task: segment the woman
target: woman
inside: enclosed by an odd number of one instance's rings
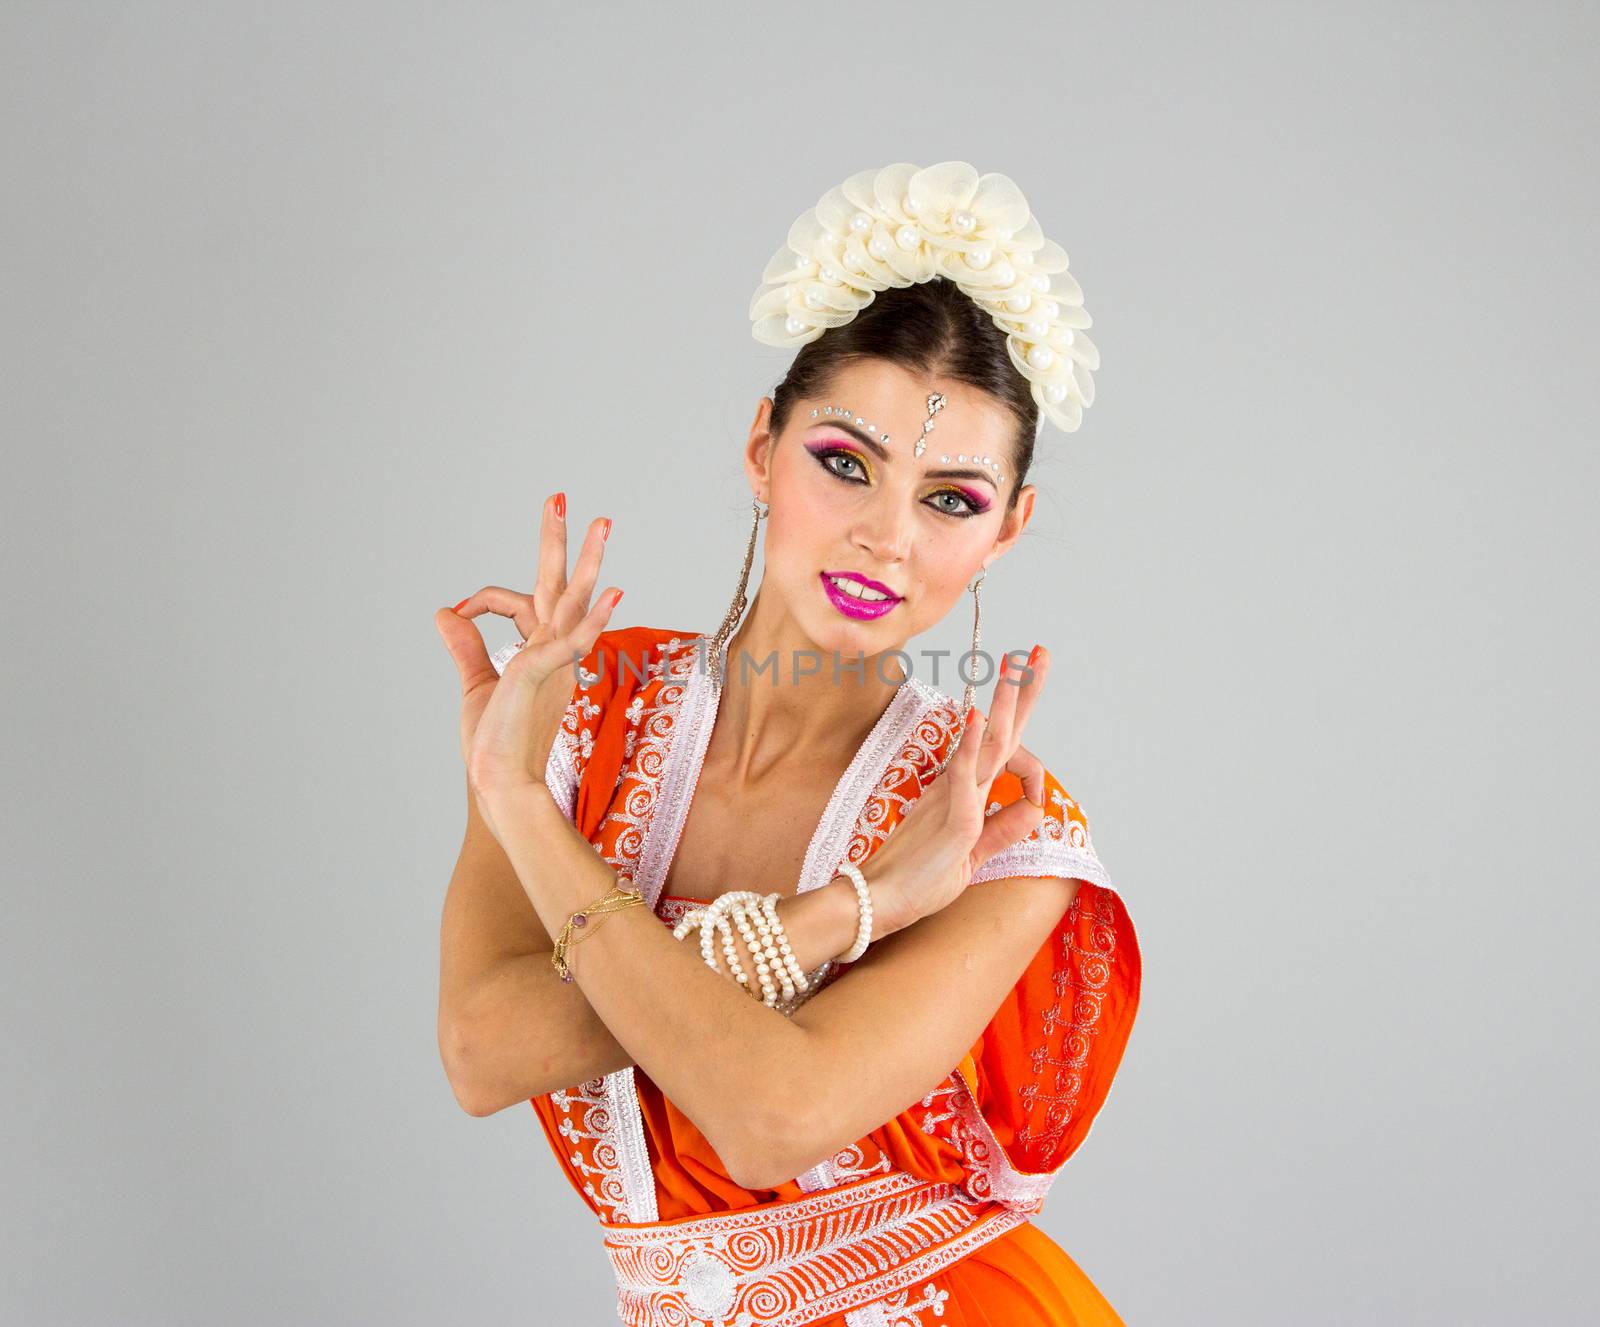
[[[569,581],[564,497],[545,503],[534,593],[487,587],[435,618],[463,680],[462,748],[469,775],[467,835],[444,909],[440,1050],[459,1101],[476,1116],[528,1098],[568,1179],[600,1221],[625,1323],[899,1327],[1121,1323],[1075,1262],[1029,1220],[1105,1101],[1137,1011],[1141,961],[1130,917],[1095,855],[1082,809],[1020,740],[1050,668],[1048,649],[1003,657],[987,714],[910,676],[901,649],[974,593],[973,654],[963,680],[986,671],[978,654],[980,581],[1028,526],[1036,491],[1024,482],[1041,413],[1070,430],[1092,396],[1081,298],[1011,182],[956,162],[855,175],[797,223],[751,308],[758,339],[802,346],[783,382],[759,406],[742,456],[756,511],[734,605],[716,632],[608,627],[621,589],[594,594],[610,520],[591,521]],[[491,660],[470,619],[486,611],[512,617],[525,641]],[[761,517],[768,517],[764,575],[747,617],[745,593]]]

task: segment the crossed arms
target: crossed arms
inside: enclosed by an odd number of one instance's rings
[[[708,968],[693,941],[680,943],[649,909],[629,908],[611,916],[568,955],[574,982],[562,983],[550,963],[551,935],[572,911],[602,896],[615,878],[610,868],[542,790],[533,789],[503,848],[485,826],[469,787],[467,832],[446,899],[441,931],[440,1050],[452,1088],[463,1109],[476,1116],[636,1063],[710,1141],[735,1182],[752,1189],[774,1187],[861,1138],[937,1087],[967,1052],[1073,900],[1080,881],[1051,876],[1000,878],[966,890],[945,907],[875,941],[862,959],[788,1018],[752,998],[719,967]],[[854,891],[839,880],[780,903],[780,914],[798,959],[808,970],[847,948],[856,930]]]

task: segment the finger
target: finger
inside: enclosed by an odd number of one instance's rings
[[[473,622],[448,608],[440,608],[435,615],[435,624],[457,668],[464,696],[483,683],[495,681],[498,675],[490,659],[481,634]]]
[[[988,739],[976,777],[987,786],[1003,766],[1013,747],[1013,721],[1019,693],[1022,689],[1020,671],[1008,652],[1002,655],[995,683],[994,697],[989,716]]]
[[[988,858],[1032,834],[1044,818],[1043,809],[1026,800],[1020,800],[1011,803],[988,817],[973,849],[974,867],[981,866]]]
[[[1016,712],[1013,721],[1013,738],[1019,740],[1031,713],[1042,693],[1050,668],[1050,657],[1048,651],[1040,644],[1028,666],[1031,676],[1019,690]]]
[[[570,660],[575,654],[579,659],[587,657],[593,648],[599,636],[605,629],[615,607],[623,595],[622,588],[611,586],[602,593],[567,638],[566,658]]]
[[[946,770],[954,775],[952,792],[975,795],[980,791],[977,781],[977,774],[980,764],[980,750],[987,727],[987,721],[982,711],[975,704],[970,712],[955,755]]]
[[[558,493],[546,499],[541,516],[537,578],[533,596],[535,610],[540,624],[549,624],[552,620],[557,602],[567,587],[567,526],[565,516],[565,495]]]
[[[568,585],[556,610],[556,627],[563,635],[574,629],[578,622],[591,608],[590,600],[598,580],[608,527],[607,519],[596,517],[589,525]]]
[[[1028,800],[1042,807],[1045,793],[1045,772],[1043,764],[1038,757],[1019,744],[1005,767],[1006,771],[1017,776],[1023,785],[1024,794]]]
[[[455,610],[462,619],[474,618],[487,611],[511,619],[524,639],[529,638],[540,623],[532,597],[501,586],[489,585],[470,596]]]
[[[1011,691],[1012,706],[1003,742],[996,741],[986,752],[992,762],[980,771],[992,780],[1007,764],[1018,748],[1029,716],[1039,697],[1048,671],[1048,660],[1041,646],[1036,648],[1032,664],[1027,666],[1026,680],[1019,685],[1014,684],[1023,676],[1021,667],[1013,666],[1009,674],[1011,680],[1002,684],[1002,689]]]

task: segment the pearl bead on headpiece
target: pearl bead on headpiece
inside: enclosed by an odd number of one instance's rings
[[[968,162],[950,161],[922,169],[908,162],[860,172],[830,190],[791,226],[786,243],[770,259],[750,306],[753,337],[764,344],[792,348],[820,338],[827,329],[849,323],[880,291],[945,276],[988,312],[1004,333],[1012,363],[1027,380],[1042,416],[1067,432],[1075,431],[1094,396],[1092,372],[1100,367],[1098,351],[1084,331],[1092,324],[1063,248],[1045,237],[1018,187],[1002,173],[979,174]],[[918,456],[938,408],[930,397],[929,418],[915,447]]]

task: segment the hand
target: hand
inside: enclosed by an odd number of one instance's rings
[[[544,682],[591,650],[623,591],[609,586],[591,608],[590,599],[598,577],[609,521],[599,518],[591,522],[570,581],[567,576],[566,525],[554,501],[547,501],[541,521],[538,579],[532,595],[487,585],[454,609],[438,609],[434,623],[457,666],[462,688],[460,744],[470,783],[486,822],[494,830],[490,807],[502,794],[525,791],[531,784],[543,789],[545,767],[572,688]],[[525,642],[498,676],[472,619],[486,611],[511,618]]]
[[[1021,746],[1019,739],[1047,676],[1049,657],[1043,647],[1037,647],[1029,679],[1019,684],[1020,672],[1003,657],[989,718],[975,707],[956,753],[947,766],[908,808],[905,817],[863,869],[873,895],[876,932],[889,933],[941,909],[965,890],[984,861],[1032,833],[1043,820],[1044,768],[1038,758]],[[1022,779],[1025,797],[986,817],[987,792],[1003,768]]]

